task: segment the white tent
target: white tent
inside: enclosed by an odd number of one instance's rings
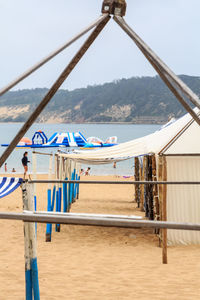
[[[94,150],[88,150],[76,151],[72,153],[62,154],[63,158],[64,157],[70,158],[77,161],[82,162],[93,164],[101,164],[112,163],[113,160],[118,161],[130,158],[137,156],[142,155],[153,153],[158,153],[178,134],[186,127],[190,124],[191,120],[191,115],[187,114],[175,122],[168,125],[167,124],[160,130],[154,133],[144,137],[140,138],[108,148],[101,148]]]
[[[155,154],[158,162],[158,156],[165,156],[167,168],[167,181],[200,181],[200,126],[193,120],[189,114],[186,115],[174,122],[165,126],[154,133],[138,139],[108,148],[91,151],[80,151],[76,153],[66,154],[61,155],[75,161],[93,164],[109,163],[143,155]],[[200,185],[167,185],[167,220],[170,221],[200,223]],[[200,244],[200,232],[168,230],[168,243],[171,244]],[[195,112],[199,114],[199,110],[195,108]],[[157,167],[157,173],[159,172]]]

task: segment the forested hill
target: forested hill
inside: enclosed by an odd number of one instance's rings
[[[144,123],[158,123],[167,121],[168,117],[173,113],[178,118],[186,112],[168,89],[163,83],[158,76],[154,77],[136,77],[128,79],[123,79],[101,85],[90,86],[72,91],[64,90],[60,89],[38,119],[39,122],[61,122],[65,123],[72,122],[76,123],[93,122],[121,122]],[[41,100],[49,89],[36,88],[38,89],[21,90],[7,93],[0,98],[0,122],[20,122],[25,121],[32,110]],[[181,79],[195,92],[200,96],[200,77],[181,75]]]

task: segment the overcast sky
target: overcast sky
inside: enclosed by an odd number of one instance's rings
[[[61,45],[93,21],[100,15],[102,0],[0,0],[0,89],[39,60]],[[200,75],[200,0],[127,0],[127,8],[126,21],[144,40],[170,67],[176,74]],[[134,44],[115,22],[111,19],[107,26],[83,58],[78,66],[63,85],[62,88],[73,89],[134,76],[154,76],[155,72]],[[80,40],[27,79],[15,87],[15,89],[43,87],[50,87],[54,81],[65,67],[86,37]]]

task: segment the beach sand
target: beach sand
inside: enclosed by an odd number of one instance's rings
[[[179,300],[200,299],[200,279],[199,275],[200,265],[200,246],[170,247],[168,251],[169,265],[162,265],[162,250],[158,246],[158,240],[151,230],[71,226],[61,226],[61,232],[56,234],[53,229],[52,243],[45,243],[45,225],[38,224],[38,261],[41,299],[45,300],[62,299],[79,300],[120,299],[153,299],[166,300],[170,299]],[[0,300],[19,299],[25,299],[23,222],[17,221],[0,221],[1,232],[0,237]],[[72,212],[89,212],[111,214],[131,214],[142,215],[133,202],[134,196],[134,186],[80,185],[80,198],[72,207]],[[21,188],[12,194],[0,200],[0,211],[22,211],[22,205]],[[38,210],[46,209],[46,193],[47,185],[41,185],[37,186],[38,196]],[[112,177],[95,177],[91,176],[86,179],[120,180]],[[38,177],[44,178],[45,174]]]

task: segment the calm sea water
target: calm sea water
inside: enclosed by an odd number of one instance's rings
[[[96,136],[104,140],[110,136],[118,136],[118,143],[122,143],[136,138],[144,136],[153,132],[157,130],[161,125],[134,125],[130,124],[126,125],[116,124],[34,124],[31,129],[27,132],[26,137],[29,137],[31,139],[35,131],[39,130],[43,130],[46,134],[48,138],[55,132],[72,132],[81,131],[86,138],[90,136]],[[100,175],[98,174],[102,174],[133,175],[133,159],[123,162],[117,163],[117,170],[113,169],[112,165],[91,166],[91,174]],[[0,123],[0,144],[5,143],[9,143],[21,127],[23,123]],[[23,171],[21,163],[21,159],[23,154],[25,150],[16,148],[8,159],[7,162],[8,172],[11,172],[12,168],[15,168],[18,174]],[[48,156],[38,157],[37,166],[38,172],[43,173],[48,173]],[[50,153],[55,152],[57,150],[47,149],[41,151]],[[29,154],[28,156],[30,161],[32,160],[32,150],[27,150]],[[2,154],[5,149],[4,147],[0,147],[0,154]],[[29,165],[30,171],[32,170],[32,164]],[[4,167],[2,167],[0,172],[4,172]],[[82,167],[85,168],[89,165]]]

